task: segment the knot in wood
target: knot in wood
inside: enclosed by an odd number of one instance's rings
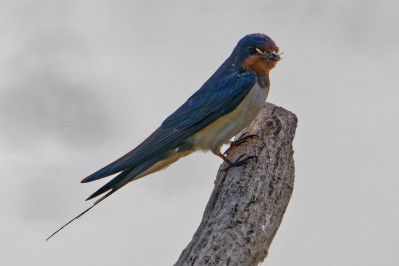
[[[271,117],[273,118],[268,118],[264,123],[265,128],[264,128],[266,136],[272,135],[277,136],[281,130],[281,123],[280,119],[276,116]]]

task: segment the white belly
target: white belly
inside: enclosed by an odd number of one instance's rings
[[[228,114],[223,116],[194,135],[195,143],[194,145],[199,149],[206,150],[211,150],[217,152],[223,144],[228,143],[230,139],[252,122],[263,106],[267,97],[269,89],[260,87],[257,83],[255,85],[241,103],[233,111]]]

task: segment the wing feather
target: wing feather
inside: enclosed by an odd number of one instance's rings
[[[82,180],[82,183],[93,181],[137,166],[150,159],[177,147],[194,134],[220,117],[234,110],[245,97],[256,82],[256,74],[252,71],[230,71],[228,75],[217,75],[218,71],[194,94],[178,109],[164,121],[158,129],[137,147],[117,160]]]

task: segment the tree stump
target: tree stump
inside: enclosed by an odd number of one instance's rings
[[[246,165],[232,168],[226,172],[220,171],[228,165],[224,162],[220,167],[216,177],[215,186],[205,210],[201,223],[192,240],[183,251],[175,265],[257,265],[265,259],[272,241],[279,227],[293,191],[294,181],[294,164],[292,143],[295,135],[297,120],[295,114],[267,102],[263,109],[249,127],[244,130],[239,136],[244,132],[257,135],[239,146],[232,148],[226,155],[231,160],[238,158],[241,154],[256,155],[258,158],[251,159]]]

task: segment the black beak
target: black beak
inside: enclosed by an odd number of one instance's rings
[[[265,54],[267,59],[269,59],[271,61],[279,61],[280,59],[280,55],[274,52],[270,51],[266,51]]]
[[[268,51],[262,51],[261,49],[257,48],[256,47],[256,51],[258,52],[258,55],[263,57],[271,61],[278,61],[282,58],[280,58],[280,54],[274,53],[276,52]]]

